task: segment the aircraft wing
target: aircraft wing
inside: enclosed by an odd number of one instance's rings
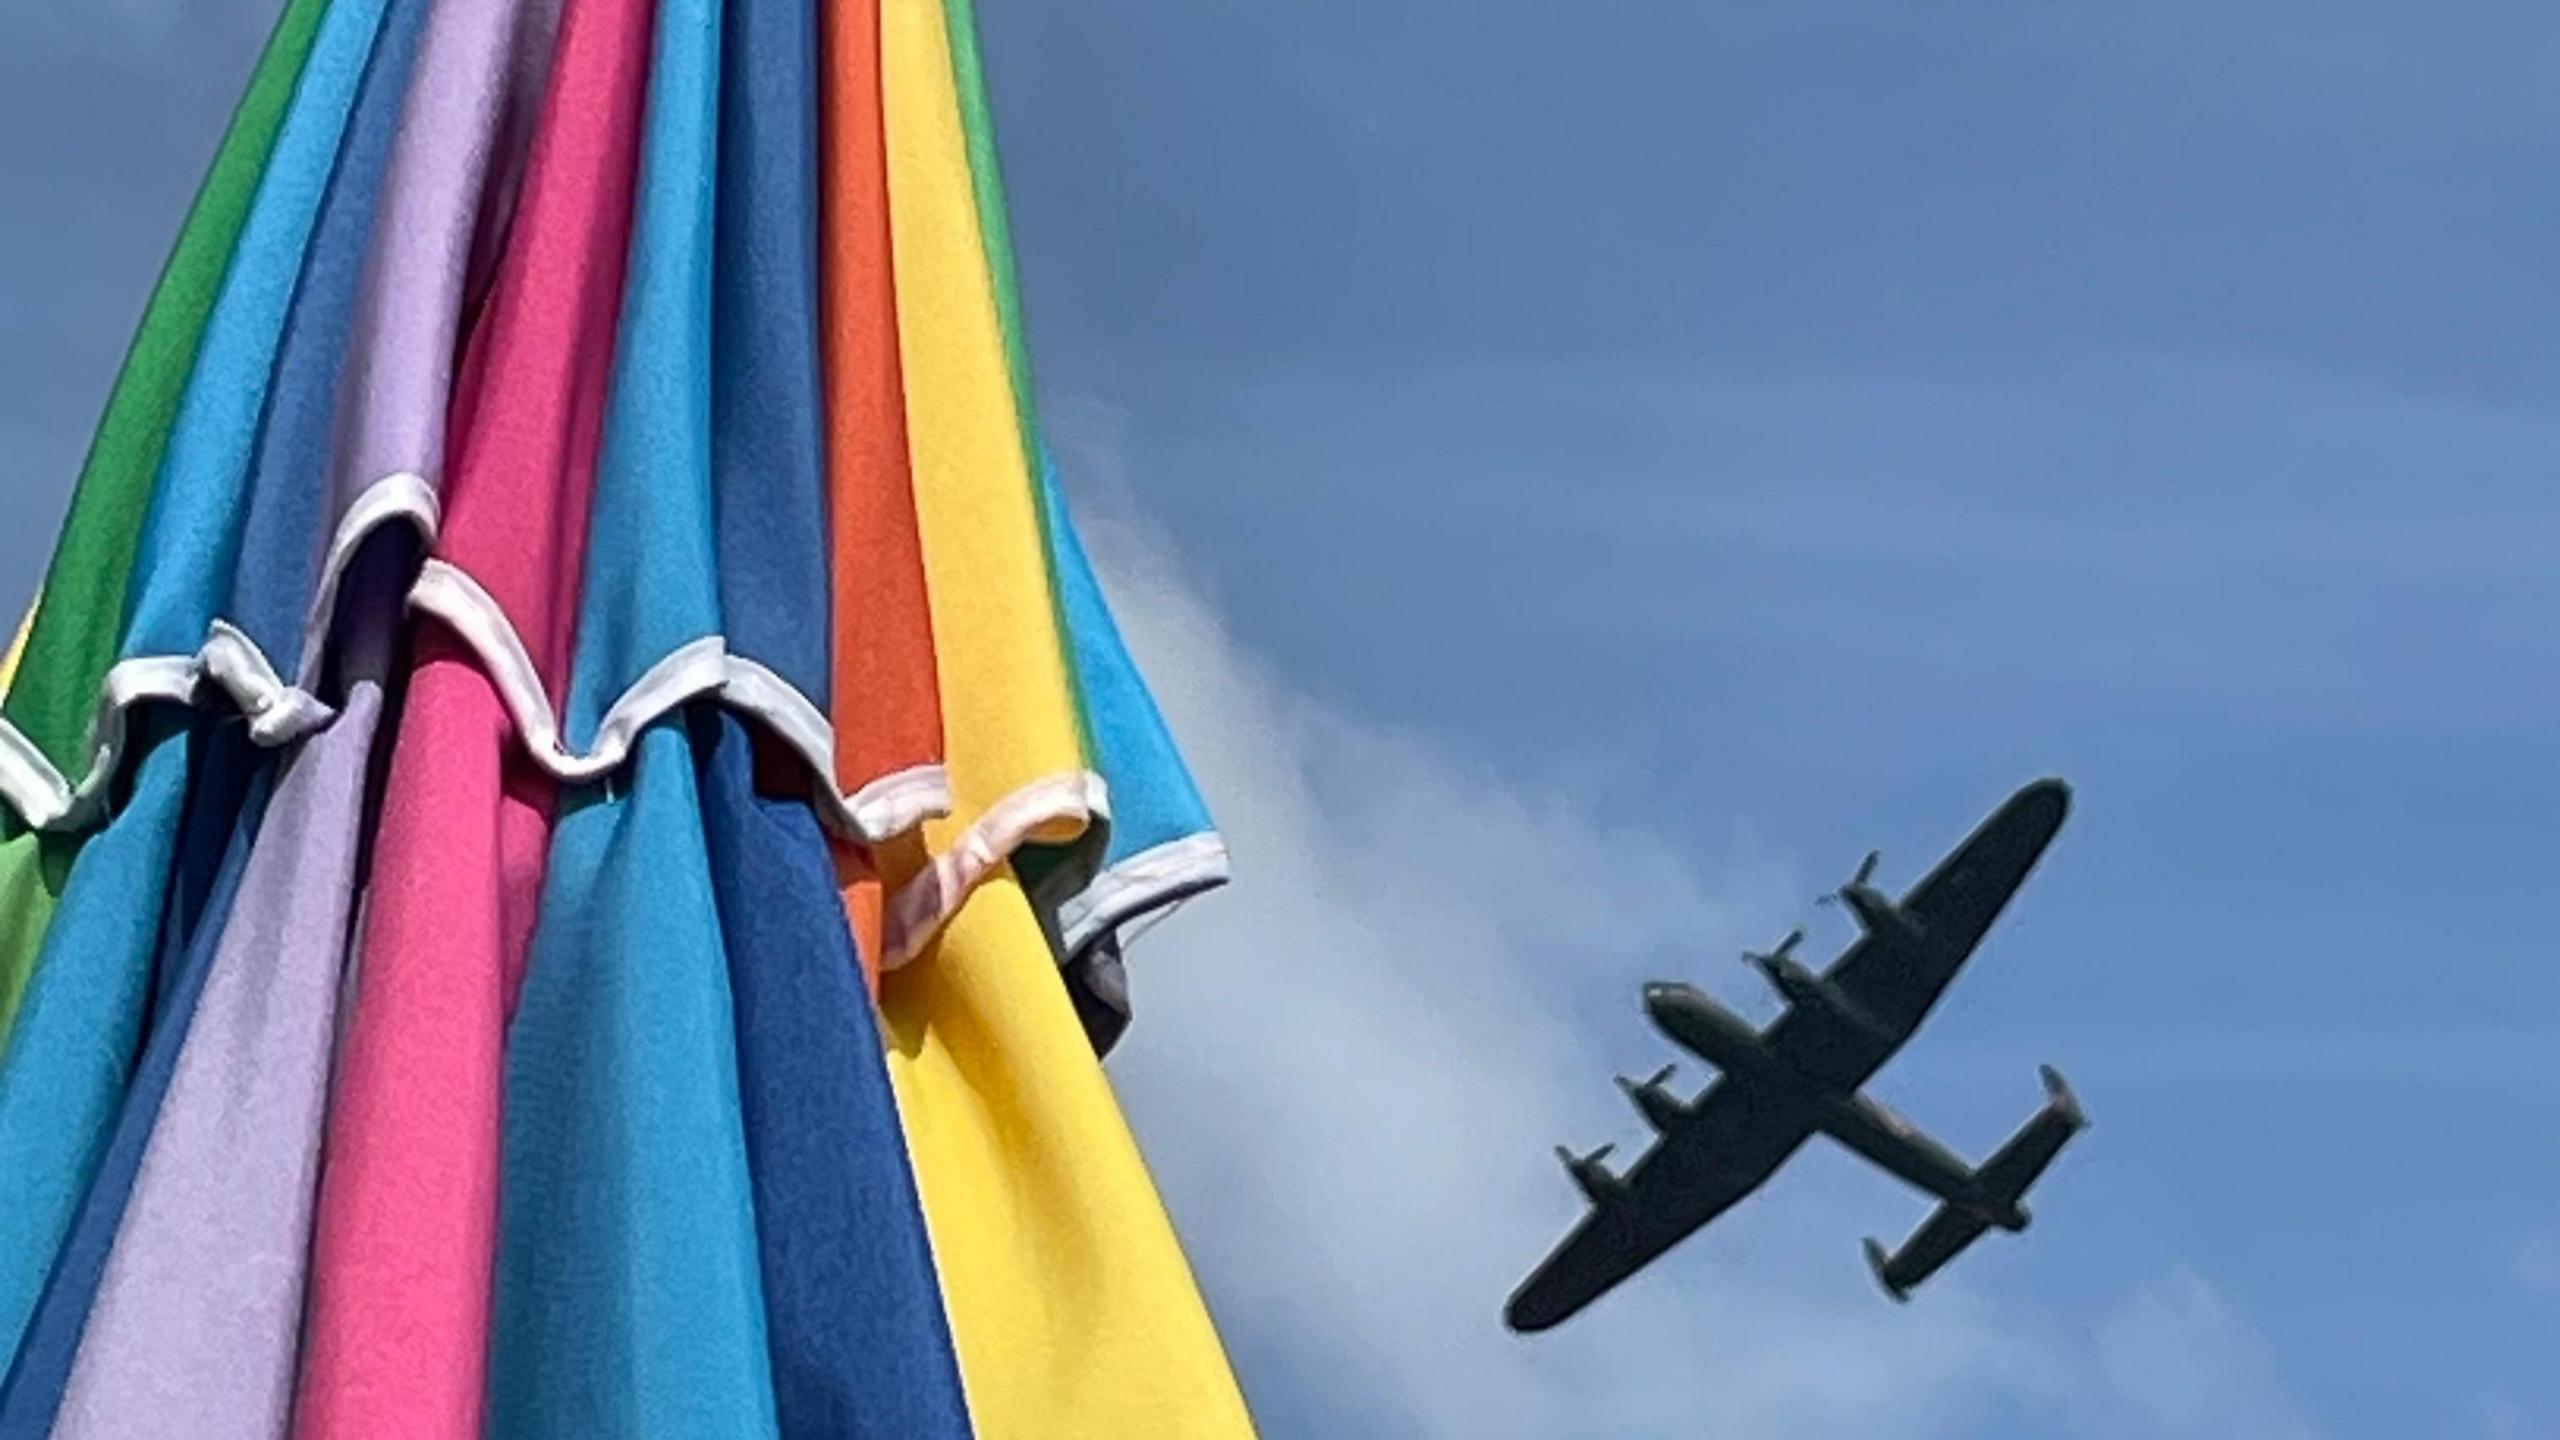
[[[1768,1045],[1800,1073],[1845,1092],[1856,1089],[1916,1030],[2043,854],[2068,811],[2068,789],[2058,780],[2039,780],[2019,790],[1900,899],[1900,908],[1918,926],[1916,942],[1885,932],[1869,933],[1851,946],[1823,975],[1870,1024],[1862,1025],[1816,1009],[1794,1005],[1765,1032]]]
[[[1512,1329],[1525,1332],[1547,1329],[1569,1317],[1758,1188],[1809,1138],[1813,1129],[1801,1110],[1728,1075],[1714,1081],[1679,1122],[1623,1177],[1623,1190],[1592,1208],[1511,1297],[1505,1315]]]

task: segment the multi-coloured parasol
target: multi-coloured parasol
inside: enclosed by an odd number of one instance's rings
[[[0,1249],[0,1436],[1240,1436],[1252,1430],[1214,1328],[1098,1060],[1129,1022],[1122,928],[1226,879],[1226,856],[1084,555],[1040,424],[973,13],[958,0],[289,0],[177,242],[107,407],[38,603],[9,651],[0,739]]]

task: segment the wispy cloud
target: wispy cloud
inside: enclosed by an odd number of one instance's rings
[[[1310,697],[1231,640],[1199,585],[1170,566],[1162,539],[1126,516],[1089,528],[1132,640],[1217,806],[1244,879],[1151,934],[1134,965],[1140,1024],[1112,1068],[1255,1400],[1268,1410],[1362,1417],[1351,1433],[1402,1437],[1717,1436],[1886,1439],[1978,1434],[1987,1417],[2028,1412],[2091,1437],[2311,1436],[2230,1306],[2198,1276],[2175,1274],[2093,1330],[1972,1290],[1961,1271],[1934,1281],[1924,1309],[1899,1310],[1875,1296],[1855,1256],[1856,1225],[1877,1226],[1876,1179],[1845,1166],[1812,1164],[1559,1332],[1524,1341],[1500,1327],[1501,1300],[1581,1206],[1545,1153],[1554,1141],[1639,1143],[1604,1080],[1608,1068],[1649,1066],[1667,1051],[1636,1019],[1635,986],[1650,975],[1689,973],[1779,929],[1806,890],[1794,867],[1739,833],[1721,853],[1686,855],[1652,832],[1609,824],[1562,787],[1507,775],[1424,736],[1393,733]],[[2207,1409],[2274,1424],[2274,1429],[2216,1428]]]
[[[2560,1225],[2536,1229],[2518,1246],[2514,1261],[2514,1275],[2519,1284],[2536,1299],[2547,1302],[2560,1302]]]
[[[2250,1440],[2315,1440],[2320,1431],[2289,1394],[2266,1341],[2209,1283],[2191,1271],[2180,1270],[2140,1290],[2098,1328],[2095,1344],[2102,1384],[2094,1394],[2104,1409],[2086,1416],[2083,1435],[2211,1438],[2248,1436]]]

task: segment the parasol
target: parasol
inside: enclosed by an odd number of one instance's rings
[[[135,340],[0,700],[0,1147],[0,1334],[0,1435],[1246,1436],[1252,1426],[1210,1317],[1099,1061],[1129,1024],[1121,927],[1226,879],[1226,855],[1087,560],[1041,427],[974,15],[965,0],[295,0],[287,6]]]

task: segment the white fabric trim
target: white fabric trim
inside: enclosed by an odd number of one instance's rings
[[[406,518],[430,544],[440,523],[440,503],[431,482],[414,472],[396,472],[373,481],[347,506],[325,555],[306,619],[300,675],[287,683],[250,636],[217,617],[196,654],[134,657],[115,663],[102,684],[90,765],[76,786],[12,724],[0,717],[0,793],[31,828],[52,832],[79,828],[96,819],[126,746],[126,710],[147,700],[200,706],[210,703],[206,682],[227,696],[248,720],[249,735],[262,747],[290,744],[329,724],[336,712],[311,691],[318,685],[342,578],[361,545],[379,526]]]
[[[497,600],[463,570],[431,557],[423,565],[406,603],[446,624],[477,655],[535,762],[563,783],[589,783],[624,765],[646,725],[686,703],[709,695],[775,733],[810,768],[813,805],[830,828],[864,843],[882,842],[951,811],[948,773],[937,763],[893,772],[847,795],[834,784],[834,732],[824,713],[765,665],[728,653],[722,636],[705,636],[666,655],[608,708],[591,751],[572,753],[527,649]],[[208,707],[217,689],[247,718],[249,735],[263,747],[288,745],[326,726],[336,713],[310,691],[319,681],[343,576],[365,539],[384,524],[406,518],[431,542],[440,522],[440,502],[424,477],[404,472],[378,479],[351,503],[327,550],[306,625],[300,684],[286,682],[251,636],[217,618],[198,654],[131,658],[111,667],[102,685],[91,763],[76,786],[18,729],[0,717],[0,794],[32,829],[51,831],[78,829],[96,819],[126,747],[127,710],[145,700]]]
[[[300,686],[288,684],[280,677],[255,641],[226,621],[215,620],[199,657],[203,678],[212,681],[230,695],[249,722],[250,736],[259,746],[280,746],[324,727],[335,715],[334,709]]]
[[[30,828],[46,832],[77,829],[96,819],[128,743],[128,711],[146,701],[204,706],[208,687],[225,693],[250,722],[250,734],[262,745],[282,745],[326,724],[335,714],[329,706],[281,679],[252,640],[225,622],[217,621],[197,654],[133,657],[112,665],[102,684],[90,764],[76,786],[12,724],[0,719],[0,791]]]
[[[101,808],[126,742],[126,710],[149,699],[193,703],[202,666],[195,655],[128,658],[111,667],[102,683],[90,765],[76,787],[66,779],[41,749],[5,720],[0,720],[0,788],[30,828],[50,831],[71,830],[86,824]]]
[[[835,737],[830,720],[801,692],[763,664],[743,656],[727,655],[721,698],[724,704],[757,718],[803,762],[812,778],[811,802],[838,833],[875,841],[905,833],[929,819],[948,814],[952,804],[946,770],[938,764],[913,767],[877,778],[848,795],[834,785]]]
[[[409,605],[445,624],[479,657],[533,760],[562,783],[592,782],[623,766],[646,726],[692,700],[710,698],[753,719],[781,739],[810,769],[813,803],[822,819],[839,832],[868,844],[884,841],[951,810],[948,776],[941,765],[920,766],[879,778],[848,796],[834,784],[834,732],[824,713],[802,693],[761,663],[729,653],[722,635],[701,636],[664,656],[609,706],[590,751],[572,752],[529,654],[499,602],[465,572],[441,560],[430,559],[410,592]]]
[[[970,895],[1043,826],[1059,820],[1087,823],[1108,817],[1108,793],[1100,776],[1090,771],[1078,771],[1034,780],[999,799],[918,874],[889,897],[886,905],[883,970],[897,969],[915,958],[953,917]]]
[[[439,494],[427,478],[415,472],[395,472],[376,479],[355,497],[343,514],[325,554],[307,614],[297,685],[307,692],[318,685],[345,573],[363,544],[377,528],[399,518],[409,520],[424,544],[431,544],[439,533],[441,517]]]
[[[1230,854],[1221,836],[1212,830],[1152,847],[1105,869],[1084,890],[1058,907],[1057,915],[1065,956],[1073,956],[1096,938],[1149,911],[1228,883],[1231,878]]]

